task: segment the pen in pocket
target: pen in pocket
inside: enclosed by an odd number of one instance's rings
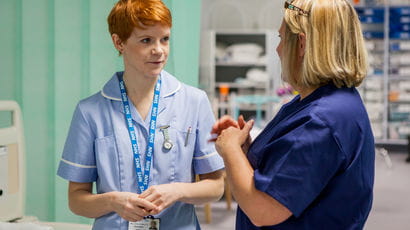
[[[189,138],[189,136],[191,132],[191,127],[189,127],[187,131],[186,138],[185,137],[185,142],[184,146],[187,146]]]

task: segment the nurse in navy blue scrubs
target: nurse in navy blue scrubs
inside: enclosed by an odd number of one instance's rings
[[[241,116],[237,122],[229,117],[224,117],[215,123],[212,132],[218,135],[216,142],[217,150],[224,160],[228,180],[235,198],[239,205],[236,223],[236,229],[314,230],[363,229],[372,206],[374,174],[374,139],[367,113],[356,87],[360,85],[366,75],[367,60],[359,19],[354,9],[347,0],[295,0],[285,2],[285,15],[279,32],[281,40],[277,50],[282,66],[282,78],[300,92],[293,100],[283,106],[275,117],[252,143],[249,136],[254,121],[245,122]]]

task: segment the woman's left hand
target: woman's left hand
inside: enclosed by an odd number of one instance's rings
[[[230,127],[223,130],[219,136],[218,137],[215,144],[217,150],[220,155],[224,158],[228,151],[229,151],[238,147],[242,148],[246,143],[247,145],[250,139],[250,130],[252,129],[254,122],[252,119],[244,124],[243,128]]]
[[[177,201],[182,197],[182,193],[180,192],[178,183],[173,183],[171,184],[167,184],[155,185],[151,186],[145,191],[140,195],[140,198],[143,198],[152,203],[156,205],[158,207],[154,210],[152,210],[150,214],[154,215],[159,213]]]
[[[217,138],[221,133],[224,129],[226,129],[230,127],[243,128],[239,126],[238,122],[234,120],[231,116],[227,115],[224,115],[224,116],[217,120],[212,127],[211,134],[214,137],[208,141],[213,142],[215,142]]]

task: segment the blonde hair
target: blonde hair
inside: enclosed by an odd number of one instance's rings
[[[285,56],[282,65],[286,79],[291,85],[302,87],[316,87],[331,82],[338,87],[347,86],[345,87],[359,86],[367,74],[367,54],[359,20],[355,10],[347,0],[294,0],[292,4],[310,13],[306,16],[294,10],[285,10],[284,22],[286,26],[284,50]],[[299,33],[304,33],[306,37],[306,42],[305,51],[301,67],[297,66],[296,58],[298,57]]]

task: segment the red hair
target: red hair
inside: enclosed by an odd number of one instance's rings
[[[107,19],[108,23],[109,29],[110,34],[117,34],[122,41],[126,41],[130,37],[132,32],[135,27],[142,29],[144,29],[148,26],[152,26],[158,23],[165,26],[172,27],[172,19],[170,10],[166,6],[161,0],[119,0],[112,9]]]

